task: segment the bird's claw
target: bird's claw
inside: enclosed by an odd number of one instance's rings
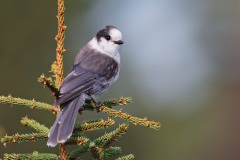
[[[100,112],[100,108],[103,104],[103,102],[102,101],[96,102],[94,99],[93,102],[95,106],[97,112]]]
[[[95,107],[97,112],[100,112],[100,108],[103,104],[104,102],[101,101],[97,102],[90,96],[91,99],[94,104]]]
[[[105,103],[101,101],[99,101],[98,103],[97,101],[96,110],[98,112],[100,112],[100,107]]]

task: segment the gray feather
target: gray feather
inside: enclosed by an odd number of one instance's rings
[[[72,133],[77,116],[78,112],[78,111],[82,106],[85,101],[86,95],[84,94],[82,94],[70,102],[64,104],[61,112],[54,124],[48,136],[49,137],[48,140],[47,145],[53,147],[57,145],[59,143],[64,143],[72,134]]]
[[[106,55],[100,53],[93,50],[87,51],[89,52],[84,52],[84,49],[78,54],[83,56],[81,56],[77,57],[81,59],[75,59],[75,63],[79,62],[73,66],[70,72],[66,78],[64,80],[60,87],[60,94],[54,105],[59,105],[64,103],[78,96],[82,93],[87,91],[91,91],[90,95],[94,95],[96,91],[96,95],[98,96],[105,91],[99,92],[98,90],[94,90],[93,88],[97,88],[101,81],[102,82],[106,83],[110,83],[112,78],[117,76],[119,71],[119,64],[112,58]],[[105,84],[108,85],[109,87],[109,84]]]
[[[60,123],[61,120],[67,108],[65,108],[67,107],[63,108],[60,114],[57,118],[51,129],[50,133],[48,135],[48,140],[47,145],[51,147],[53,147],[57,145],[58,144],[57,137],[59,129]]]
[[[86,96],[87,95],[83,94],[81,95],[70,102],[67,107],[66,111],[63,116],[61,120],[58,132],[57,141],[60,143],[62,143],[66,141],[72,134],[72,133],[74,126],[78,113],[79,110],[82,106],[85,101]]]

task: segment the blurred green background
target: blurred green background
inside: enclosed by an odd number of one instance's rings
[[[147,117],[152,120],[160,121],[162,125],[161,129],[157,131],[140,126],[136,127],[131,125],[128,133],[121,138],[115,145],[121,146],[124,154],[134,153],[137,160],[151,159],[150,160],[240,160],[240,141],[239,137],[240,127],[239,115],[240,109],[240,1],[234,0],[204,0],[200,1],[194,0],[154,0],[148,1],[138,0],[106,1],[81,0],[83,1],[66,1],[65,23],[68,27],[66,31],[65,47],[67,51],[64,57],[65,76],[73,62],[76,53],[95,35],[97,31],[109,24],[114,25],[122,31],[124,44],[120,50],[122,67],[119,79],[102,98],[104,99],[122,96],[131,96],[135,101],[122,110],[138,117]],[[41,101],[53,104],[53,98],[48,89],[43,89],[42,85],[37,82],[37,78],[43,73],[50,75],[50,66],[55,58],[56,42],[54,38],[57,32],[57,2],[52,0],[31,1],[23,0],[0,0],[0,95],[8,95]],[[26,115],[50,127],[56,118],[46,111],[36,110],[31,110],[27,108],[0,104],[0,135],[32,132],[32,130],[19,124],[20,119]],[[58,152],[58,148],[48,148],[45,141],[31,143],[9,144],[6,148],[0,145],[0,158],[5,153],[21,153],[37,151],[42,152]],[[108,117],[103,113],[84,112],[83,116],[79,116],[78,121],[97,117]],[[89,133],[92,138],[99,136],[107,130],[95,132],[95,134]],[[117,124],[123,122],[116,118]],[[115,127],[107,129],[112,131]]]

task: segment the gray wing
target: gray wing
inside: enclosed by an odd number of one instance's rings
[[[56,101],[54,105],[59,105],[64,103],[70,100],[75,98],[80,95],[80,94],[89,90],[94,86],[94,84],[98,83],[98,82],[103,80],[103,78],[98,75],[93,73],[82,67],[77,65],[78,66],[74,66],[72,70],[64,80],[60,87],[60,92],[59,97]]]
[[[71,70],[67,77],[64,80],[60,87],[60,90],[59,99],[57,99],[54,105],[59,105],[64,103],[78,96],[82,93],[89,91],[93,88],[95,84],[99,84],[104,81],[109,81],[112,77],[116,76],[119,70],[119,66],[117,62],[112,58],[108,56],[91,49],[90,49],[85,46],[76,57],[74,65]]]

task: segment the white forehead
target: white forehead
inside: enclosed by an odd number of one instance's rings
[[[122,35],[120,31],[118,29],[114,28],[110,30],[109,34],[113,40],[121,40],[122,39]]]

